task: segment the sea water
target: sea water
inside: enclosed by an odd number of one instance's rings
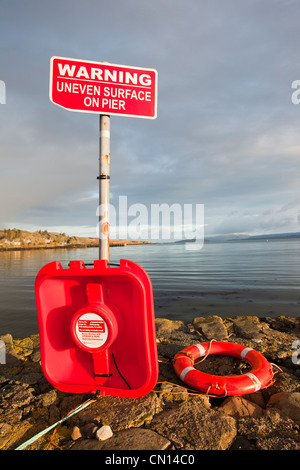
[[[164,317],[177,320],[190,321],[194,316],[216,314],[220,316],[255,314],[259,316],[291,315],[300,316],[300,239],[261,240],[239,241],[218,243],[206,242],[201,250],[187,250],[184,243],[132,245],[110,248],[111,263],[118,263],[120,259],[129,259],[141,265],[148,273],[152,282],[156,317]],[[98,248],[61,249],[48,249],[0,252],[0,335],[10,333],[16,338],[21,338],[38,332],[34,287],[35,278],[39,270],[46,264],[53,261],[60,261],[63,267],[67,268],[70,260],[82,260],[87,263],[92,263],[98,256]]]

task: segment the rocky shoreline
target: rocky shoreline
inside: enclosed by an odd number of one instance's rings
[[[99,247],[99,238],[87,237],[70,236],[63,233],[52,233],[45,230],[44,231],[40,230],[33,232],[26,231],[14,228],[15,229],[8,229],[0,230],[0,252],[22,251],[33,250],[55,249],[59,249],[63,248],[67,249],[76,248],[84,248]],[[130,245],[148,244],[152,244],[151,242],[136,240],[110,240],[109,243],[110,247],[118,247]]]
[[[159,378],[154,391],[142,398],[99,397],[84,409],[65,420],[30,445],[26,446],[26,450],[70,450],[135,451],[142,450],[154,451],[243,450],[300,450],[300,319],[292,317],[260,318],[253,316],[240,316],[222,319],[218,316],[195,317],[191,323],[156,318],[157,342],[159,361]],[[39,336],[35,335],[22,339],[14,339],[9,333],[0,337],[1,345],[5,343],[6,363],[0,365],[0,450],[13,450],[43,430],[56,423],[81,404],[92,397],[88,395],[63,393],[53,388],[44,377],[40,364]],[[174,373],[172,363],[173,356],[186,346],[214,339],[239,343],[261,352],[276,368],[275,382],[268,388],[249,395],[217,398],[187,390]],[[244,372],[248,366],[245,362],[224,356],[209,356],[201,364],[201,370],[218,375]]]
[[[17,251],[40,250],[57,249],[92,248],[99,248],[99,240],[98,240],[93,242],[87,243],[89,242],[75,243],[69,243],[51,244],[45,245],[43,244],[39,246],[35,245],[26,246],[22,246],[0,247],[0,251],[5,252]],[[113,248],[114,247],[125,247],[129,245],[154,244],[154,243],[144,241],[118,240],[109,240],[109,246]]]

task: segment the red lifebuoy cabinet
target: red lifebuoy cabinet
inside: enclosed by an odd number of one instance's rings
[[[86,266],[83,261],[71,261],[68,268],[62,268],[61,262],[52,262],[43,267],[37,275],[35,286],[40,342],[42,368],[47,380],[59,390],[72,393],[98,393],[105,395],[130,397],[134,398],[146,395],[154,388],[158,375],[158,366],[152,286],[149,276],[141,266],[129,260],[120,260],[120,266],[114,268],[105,260],[95,260],[92,268]]]

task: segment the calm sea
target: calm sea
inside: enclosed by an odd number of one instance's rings
[[[300,240],[295,239],[287,240],[264,240],[218,243],[206,243],[200,251],[187,251],[184,244],[144,245],[111,248],[111,262],[116,263],[122,258],[129,259],[138,263],[146,269],[152,281],[156,316],[179,320],[190,321],[194,316],[216,314],[222,317],[240,315],[251,315],[266,316],[287,315],[300,316]],[[0,334],[11,333],[14,338],[21,338],[38,332],[34,290],[34,281],[39,270],[46,264],[53,261],[60,261],[63,267],[67,268],[70,260],[81,260],[91,263],[98,257],[98,251],[95,247],[85,249],[56,249],[0,252]]]

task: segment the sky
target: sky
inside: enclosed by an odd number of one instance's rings
[[[127,197],[127,206],[142,205],[150,210],[155,204],[204,206],[205,236],[237,233],[260,234],[300,231],[300,106],[293,99],[293,83],[300,79],[299,23],[300,1],[276,0],[153,0],[83,0],[0,0],[0,79],[5,85],[5,95],[0,96],[0,228],[59,231],[72,235],[97,236],[99,132],[99,116],[95,114],[72,112],[55,105],[49,99],[50,58],[54,56],[156,69],[158,73],[157,118],[153,120],[111,115],[111,135],[110,202],[118,209],[120,197]]]

